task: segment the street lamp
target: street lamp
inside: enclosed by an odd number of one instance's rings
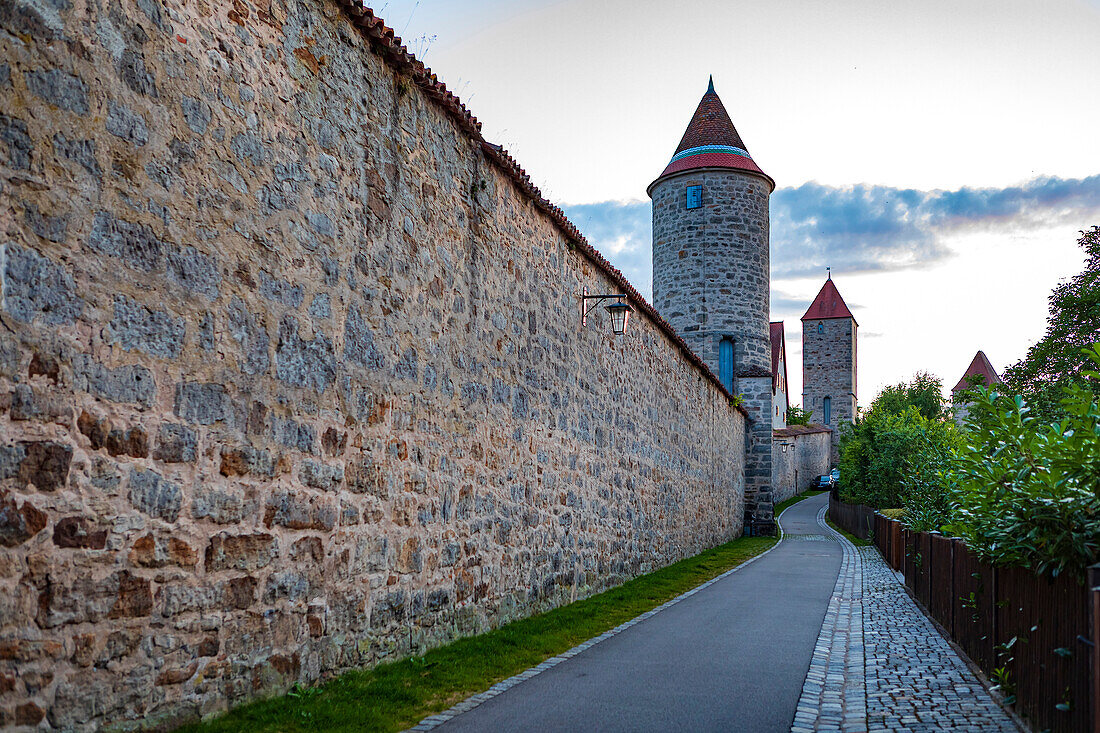
[[[610,315],[613,333],[621,336],[625,331],[629,318],[629,314],[634,311],[633,307],[623,300],[629,296],[622,294],[611,294],[589,295],[587,287],[583,287],[581,299],[581,316],[582,326],[587,326],[587,315],[603,301],[610,299],[616,299],[616,301],[605,306]],[[586,305],[589,300],[596,301],[590,306]]]

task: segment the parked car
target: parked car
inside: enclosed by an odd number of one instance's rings
[[[818,476],[818,480],[816,486],[820,490],[832,489],[833,483],[832,476],[828,474]]]

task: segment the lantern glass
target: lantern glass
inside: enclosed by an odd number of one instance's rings
[[[620,299],[618,302],[605,306],[611,317],[613,333],[617,335],[622,335],[625,331],[629,315],[634,309]]]

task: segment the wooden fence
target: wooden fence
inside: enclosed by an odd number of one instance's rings
[[[905,582],[919,602],[990,679],[1003,685],[1006,692],[1015,696],[1014,709],[1031,723],[1035,730],[1100,732],[1100,717],[1094,708],[1100,700],[1100,652],[1094,643],[1094,630],[1100,623],[1100,565],[1090,569],[1088,588],[1070,577],[1049,578],[1021,568],[996,567],[975,557],[962,540],[924,532],[915,532],[865,506],[842,503],[834,493],[830,496],[829,516],[835,524],[851,534],[874,543],[890,566],[905,575]]]

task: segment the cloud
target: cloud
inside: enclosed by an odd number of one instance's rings
[[[928,266],[952,256],[952,251],[944,242],[945,235],[967,230],[990,229],[1020,230],[1073,221],[1084,227],[1094,223],[1088,218],[1100,215],[1100,175],[1077,179],[1040,177],[1018,186],[999,188],[961,188],[954,191],[905,189],[863,184],[839,188],[811,182],[795,188],[778,188],[771,197],[772,277],[778,279],[820,274],[826,265],[848,273],[894,270]],[[567,214],[595,246],[645,294],[651,291],[651,218],[649,201],[609,201],[563,207]]]
[[[819,274],[825,265],[847,272],[884,271],[926,266],[950,257],[952,251],[942,242],[943,235],[966,230],[1002,228],[1031,229],[1100,213],[1100,175],[1081,179],[1037,178],[1022,185],[1004,188],[961,188],[955,191],[903,189],[885,186],[861,185],[837,188],[812,182],[796,188],[779,189],[772,196],[771,217],[773,258],[772,275],[777,278]]]
[[[631,282],[646,298],[650,298],[652,279],[651,243],[652,239],[651,213],[650,202],[646,201],[611,201],[562,207],[568,217],[585,235],[589,242],[599,250],[613,264],[623,272]]]

